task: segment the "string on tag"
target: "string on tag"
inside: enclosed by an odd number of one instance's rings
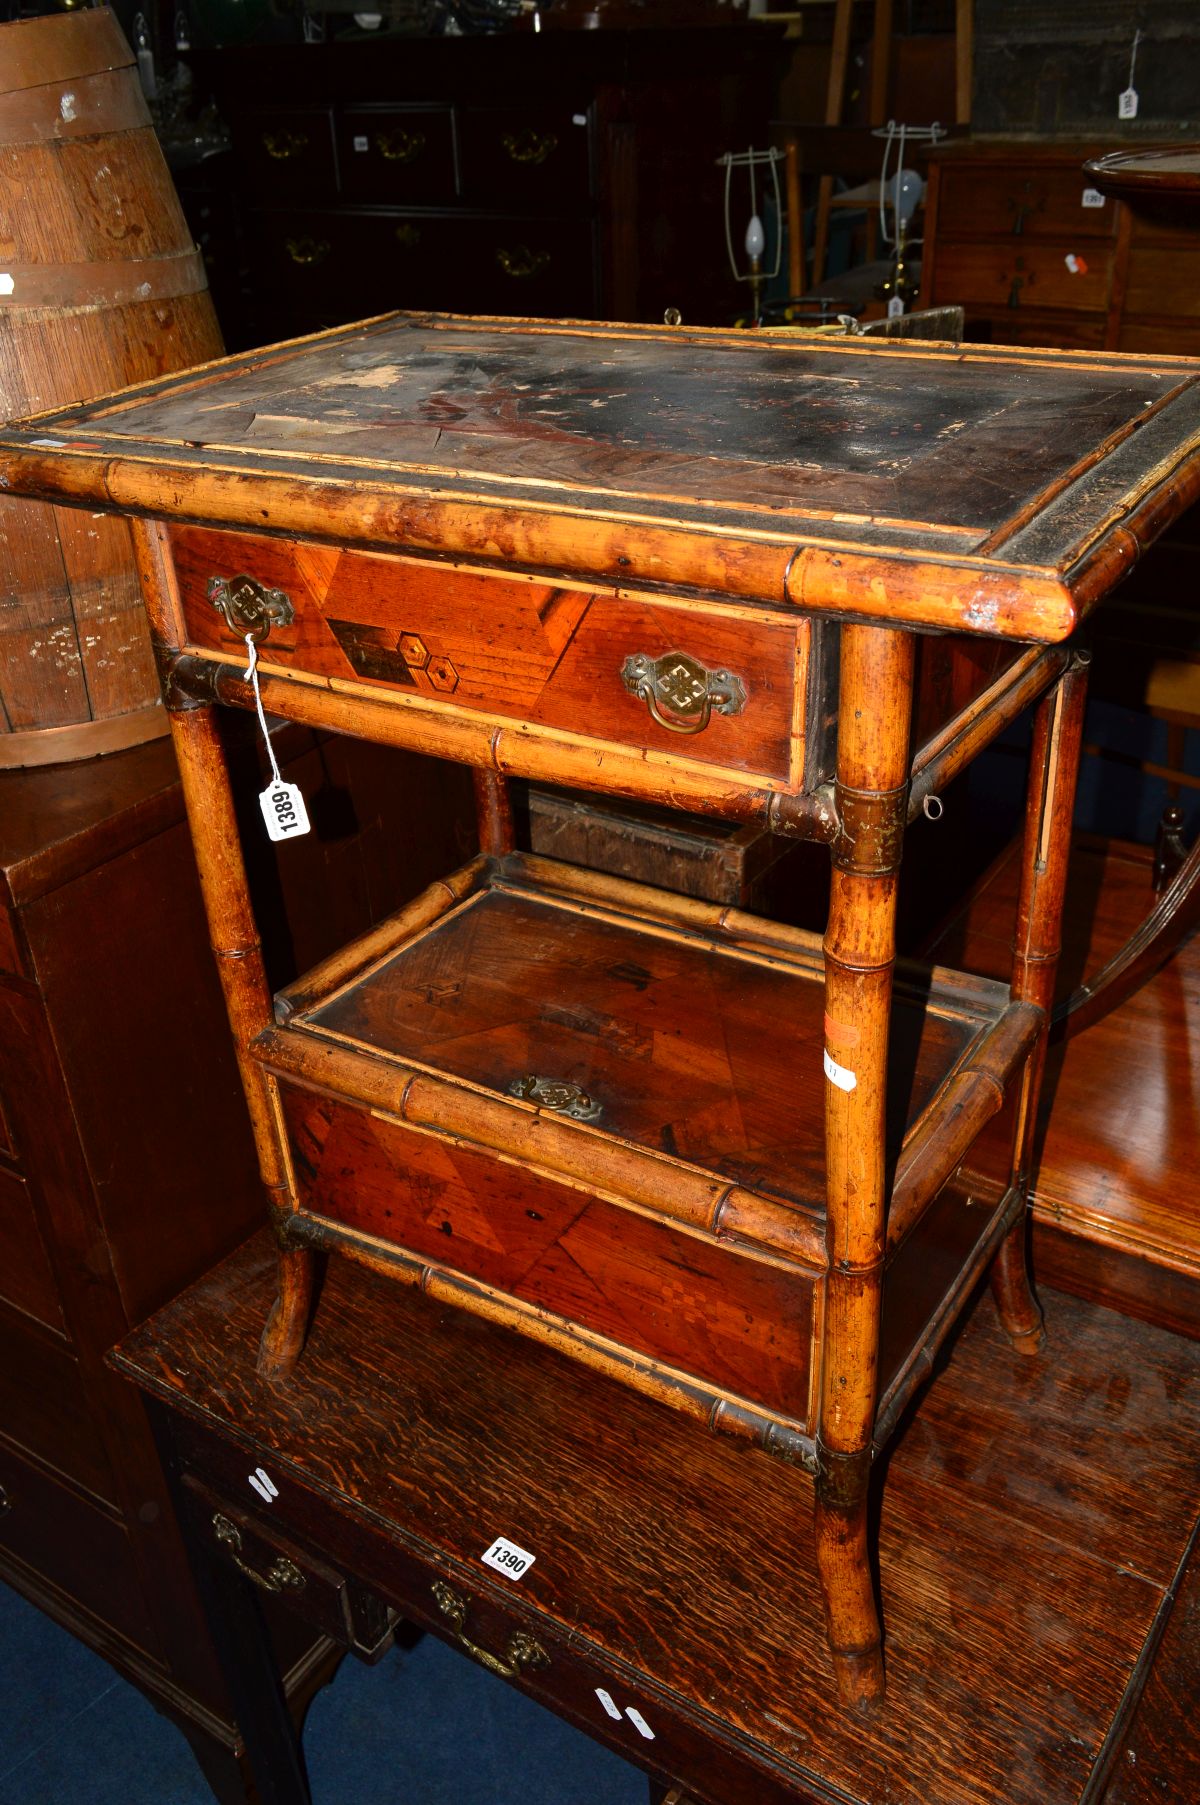
[[[250,658],[243,677],[252,685],[257,714],[272,772],[272,780],[260,794],[259,802],[269,838],[274,841],[285,840],[289,835],[304,836],[310,828],[305,802],[299,787],[283,780],[268,729],[259,683],[257,645],[251,633],[244,636]]]
[[[258,662],[257,645],[252,634],[246,633],[245,640],[249,655],[249,661],[244,677],[252,686],[258,718],[270,763],[275,786],[280,785],[283,781],[269,733],[261,695],[257,666]]]

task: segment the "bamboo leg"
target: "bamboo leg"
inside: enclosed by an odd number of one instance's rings
[[[515,844],[514,827],[510,788],[507,779],[493,771],[475,767],[473,773],[475,800],[480,849],[486,856],[499,857],[512,851]]]
[[[844,1704],[862,1713],[879,1708],[884,1690],[880,1624],[874,1594],[867,1526],[868,1488],[875,1407],[886,1220],[884,1124],[898,868],[906,815],[913,658],[912,637],[895,630],[844,624],[842,637],[837,790],[842,832],[833,849],[832,891],[825,943],[827,1230],[829,1272],[822,1368],[815,1520],[817,1560],[839,1693]]]
[[[1014,999],[1035,1004],[1045,1012],[1046,1022],[1030,1054],[1022,1080],[1013,1145],[1013,1185],[1029,1199],[1038,1108],[1045,1065],[1048,1027],[1061,941],[1061,923],[1087,683],[1087,657],[1078,654],[1039,706],[1035,718],[1014,953],[1012,992]],[[992,1263],[991,1284],[999,1315],[1016,1351],[1033,1357],[1045,1342],[1042,1314],[1031,1287],[1027,1255],[1027,1222],[1023,1214],[1002,1242]]]
[[[249,896],[226,764],[212,706],[171,708],[170,720],[212,943],[223,990],[273,1224],[279,1237],[293,1206],[285,1159],[267,1076],[248,1051],[255,1037],[274,1022],[258,934]],[[263,1378],[282,1379],[290,1372],[303,1346],[311,1303],[315,1255],[310,1250],[285,1247],[280,1239],[278,1298],[265,1329],[258,1365]]]

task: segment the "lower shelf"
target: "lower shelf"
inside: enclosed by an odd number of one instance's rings
[[[279,1026],[260,1037],[255,1053],[277,1080],[295,1182],[294,1241],[339,1249],[571,1352],[726,1428],[809,1454],[825,1306],[823,968],[819,938],[730,910],[518,854],[497,863],[479,859],[280,997]],[[881,1392],[905,1382],[916,1350],[938,1338],[1011,1215],[1003,1150],[997,1171],[954,1176],[1035,1038],[1041,1018],[995,983],[914,969],[898,977],[893,1015],[887,1155],[895,1176]]]

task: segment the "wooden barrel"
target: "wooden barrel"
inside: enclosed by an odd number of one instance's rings
[[[143,99],[133,55],[112,13],[98,9],[0,26],[0,415],[12,418],[105,392],[220,355],[222,346],[204,275]],[[166,732],[127,525],[104,516],[0,497],[0,766],[50,763],[118,750]]]

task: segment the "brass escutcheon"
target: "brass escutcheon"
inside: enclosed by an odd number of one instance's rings
[[[504,134],[501,141],[504,149],[514,162],[525,165],[539,165],[545,162],[558,145],[557,135],[550,133],[540,133],[529,126],[518,131]]]
[[[596,1120],[602,1112],[602,1106],[579,1086],[571,1082],[529,1074],[514,1081],[510,1086],[510,1094],[515,1097],[534,1102],[545,1108],[581,1121]]]
[[[289,597],[281,590],[267,588],[248,575],[242,574],[232,579],[210,578],[207,591],[209,601],[222,615],[231,631],[244,640],[248,634],[256,644],[266,639],[272,625],[289,626],[294,622],[294,607]]]
[[[265,1572],[251,1566],[241,1555],[242,1541],[240,1532],[234,1523],[219,1511],[213,1514],[212,1525],[217,1541],[228,1550],[234,1566],[260,1589],[275,1593],[303,1589],[306,1584],[306,1577],[287,1557],[279,1555]]]
[[[289,130],[282,130],[275,132],[263,132],[261,141],[269,157],[277,161],[288,160],[301,154],[308,146],[308,138],[306,134]]]
[[[539,1643],[525,1631],[517,1630],[509,1634],[503,1658],[492,1654],[470,1640],[465,1631],[468,1602],[441,1581],[434,1581],[431,1589],[439,1609],[451,1624],[457,1644],[491,1671],[506,1679],[518,1678],[525,1671],[550,1666],[549,1657]]]
[[[739,714],[746,705],[747,691],[741,679],[724,669],[710,672],[684,652],[671,652],[655,661],[643,653],[629,655],[621,668],[622,681],[629,692],[643,700],[656,723],[674,733],[695,734],[705,730],[713,709],[724,715]]]
[[[380,132],[376,134],[376,145],[382,157],[386,160],[403,164],[413,163],[425,149],[426,139],[423,133],[400,129],[392,132]]]
[[[496,260],[503,272],[511,278],[520,280],[529,279],[539,274],[549,266],[551,260],[549,252],[532,252],[528,246],[521,244],[511,250],[501,247],[496,249]]]

